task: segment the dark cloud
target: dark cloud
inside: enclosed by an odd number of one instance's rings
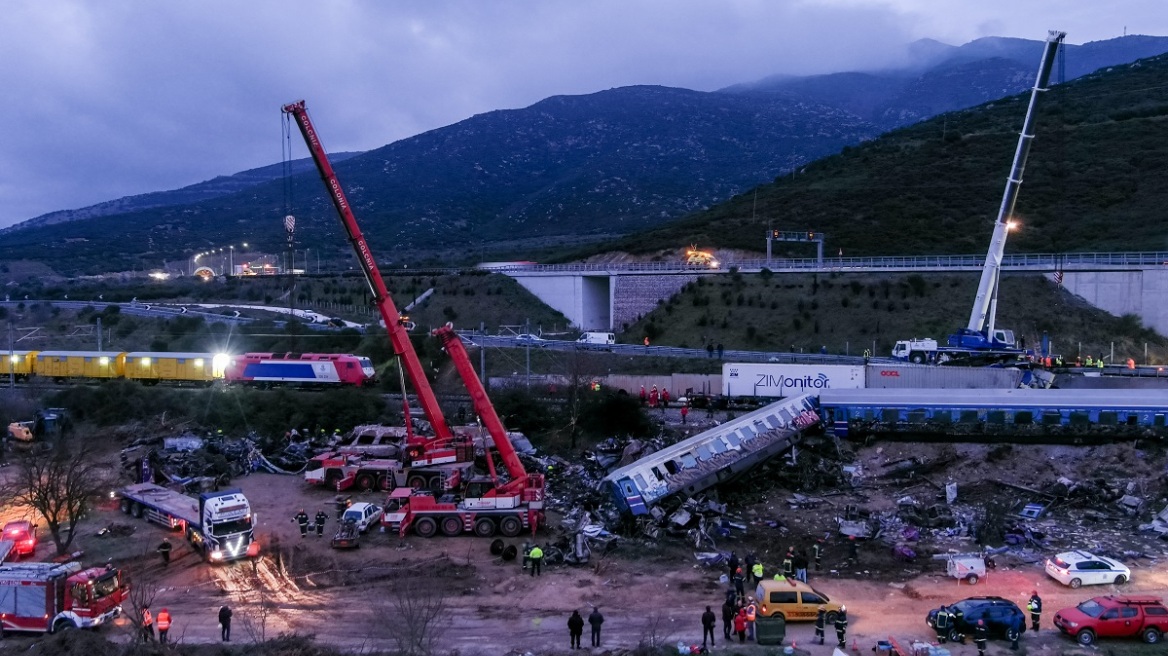
[[[1073,44],[1131,33],[1168,34],[1168,15],[1161,0],[1066,1],[946,0],[485,0],[397,2],[347,1],[202,0],[195,2],[16,0],[5,4],[6,17],[0,26],[0,84],[5,90],[0,119],[6,130],[0,154],[0,227],[55,210],[75,208],[126,195],[168,189],[280,160],[280,105],[304,97],[331,151],[369,149],[490,110],[526,106],[550,95],[587,93],[630,84],[657,84],[709,90],[778,73],[804,74],[879,67],[897,62],[911,40],[928,37],[956,45],[984,35],[1043,39],[1047,29],[1065,29]]]

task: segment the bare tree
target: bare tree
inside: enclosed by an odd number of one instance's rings
[[[130,578],[128,573],[122,572],[128,579],[130,589],[126,611],[131,623],[132,636],[130,640],[134,643],[143,642],[145,638],[142,629],[143,610],[151,607],[159,591],[159,584],[153,576],[142,575]]]
[[[16,462],[16,470],[9,483],[7,491],[15,506],[30,509],[41,515],[56,547],[57,555],[64,555],[76,536],[77,525],[101,497],[109,491],[111,482],[108,469],[98,464],[99,460],[83,438],[61,441],[50,451],[32,452],[22,455]]]
[[[438,640],[448,624],[446,592],[439,582],[421,579],[405,579],[393,587],[389,603],[390,620],[384,624],[390,628],[392,641],[396,642],[398,653],[404,656],[429,656],[434,653]]]

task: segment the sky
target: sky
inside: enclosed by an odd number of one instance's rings
[[[549,96],[583,94],[634,84],[666,85],[708,91],[777,74],[810,74],[882,68],[902,61],[907,44],[926,37],[956,46],[987,35],[1043,40],[1049,29],[1065,30],[1072,45],[1132,34],[1168,35],[1168,9],[1162,0],[530,0],[195,0],[5,0],[0,30],[0,122],[7,130],[0,142],[0,228],[55,210],[75,209],[124,196],[171,189],[282,161],[280,106],[304,98],[327,151],[367,150],[493,110],[525,107]],[[296,138],[294,157],[308,156]]]

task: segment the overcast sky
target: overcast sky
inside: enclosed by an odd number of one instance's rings
[[[925,37],[956,45],[987,35],[1043,39],[1048,29],[1063,29],[1074,44],[1132,34],[1168,35],[1168,8],[1164,0],[826,0],[314,0],[195,0],[190,2],[131,0],[4,0],[0,32],[0,121],[6,133],[0,140],[0,228],[54,210],[78,208],[128,195],[174,188],[280,161],[280,106],[303,97],[329,151],[366,150],[495,109],[524,107],[552,95],[586,93],[638,83],[711,90],[777,73],[806,74],[872,68],[895,63],[907,43]],[[307,156],[297,136],[295,156]]]

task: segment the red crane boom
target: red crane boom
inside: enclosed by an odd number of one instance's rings
[[[284,106],[281,111],[293,117],[308,147],[349,239],[357,254],[360,265],[382,318],[386,326],[394,352],[400,359],[414,387],[425,414],[432,426],[436,439],[450,439],[452,434],[442,413],[416,352],[409,340],[408,332],[401,323],[401,316],[388,292],[371,251],[364,237],[307,112],[305,102],[301,100]]]

